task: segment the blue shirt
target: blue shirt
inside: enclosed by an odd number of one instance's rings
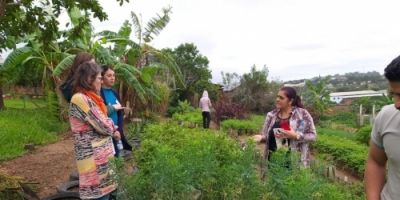
[[[109,105],[113,105],[117,103],[117,98],[112,90],[113,89],[107,88],[102,88],[104,93],[105,101],[106,104]],[[107,115],[113,120],[114,124],[118,124],[118,115],[116,110],[115,110]]]

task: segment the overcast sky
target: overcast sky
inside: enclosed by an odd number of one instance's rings
[[[168,47],[173,48],[182,43],[191,42],[198,46],[200,52],[210,60],[209,66],[212,71],[213,82],[221,82],[220,72],[235,72],[239,74],[249,72],[250,67],[254,64],[260,68],[265,65],[270,69],[270,77],[275,79],[288,80],[313,77],[315,76],[358,71],[365,72],[374,70],[382,73],[385,66],[395,57],[400,54],[400,1],[396,0],[299,0],[131,0],[131,3],[121,6],[114,0],[99,0],[109,16],[109,20],[104,22],[93,21],[96,31],[107,29],[117,31],[125,19],[130,19],[130,10],[142,14],[143,22],[146,22],[164,7],[170,5],[173,11],[170,23],[152,43],[153,46],[160,48]]]

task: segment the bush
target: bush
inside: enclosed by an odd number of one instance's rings
[[[293,153],[289,154],[283,151],[277,151],[271,155],[271,159],[269,163],[269,169],[267,187],[268,190],[275,199],[290,200],[306,200],[310,199],[317,200],[324,200],[328,199],[331,200],[354,199],[364,199],[360,194],[360,190],[349,190],[348,186],[343,186],[336,183],[332,183],[326,179],[313,173],[310,169],[303,169],[299,167],[299,156]],[[350,188],[354,188],[351,185]]]
[[[214,116],[213,117],[215,118],[215,122],[219,124],[222,121],[226,119],[232,119],[234,118],[239,119],[243,119],[247,117],[248,112],[244,107],[244,106],[230,101],[225,98],[220,98],[218,102],[216,102],[214,106],[215,110]]]
[[[358,143],[358,142],[347,139],[342,137],[320,134],[316,142],[312,143],[312,147],[318,151],[318,153],[328,154],[335,161],[343,165],[349,169],[355,171],[360,177],[364,173],[365,165],[365,161],[367,157],[368,150],[367,146]]]
[[[167,109],[169,110],[167,111],[169,116],[173,116],[176,113],[181,113],[179,114],[191,112],[195,111],[195,107],[194,109],[187,100],[183,100],[185,101],[178,101],[178,106],[175,107],[171,106]]]
[[[199,110],[195,110],[195,111],[183,113],[175,113],[172,117],[173,120],[178,122],[179,124],[184,125],[196,127],[194,126],[200,126],[202,123],[202,118],[201,111]]]
[[[368,125],[367,126],[361,127],[356,133],[356,137],[355,137],[357,141],[368,146],[369,145],[370,137],[371,139],[372,126]]]
[[[251,134],[258,133],[262,128],[264,120],[264,116],[253,115],[250,119],[246,120],[233,119],[229,119],[221,122],[220,126],[223,130],[227,131],[228,130],[233,130],[237,132],[239,134],[245,133],[246,134]]]
[[[259,155],[255,153],[255,145],[249,142],[244,149],[237,143],[222,133],[208,130],[183,128],[179,126],[171,124],[149,125],[143,134],[143,141],[140,148],[135,154],[135,158],[139,170],[135,175],[126,177],[125,184],[120,186],[130,199],[263,199],[265,193],[262,187],[262,183],[257,175],[255,165],[258,161]]]

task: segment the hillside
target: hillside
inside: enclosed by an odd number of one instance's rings
[[[358,72],[354,72],[343,74],[338,74],[319,77],[315,77],[310,79],[305,79],[295,80],[284,82],[286,83],[295,84],[303,82],[306,80],[316,81],[327,78],[328,80],[328,88],[333,92],[355,91],[360,90],[382,90],[387,88],[387,84],[386,80],[383,75],[375,71],[363,73]]]

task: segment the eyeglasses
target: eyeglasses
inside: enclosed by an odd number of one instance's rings
[[[97,78],[96,76],[96,79],[102,81],[103,79],[103,77],[102,76],[98,76]]]

